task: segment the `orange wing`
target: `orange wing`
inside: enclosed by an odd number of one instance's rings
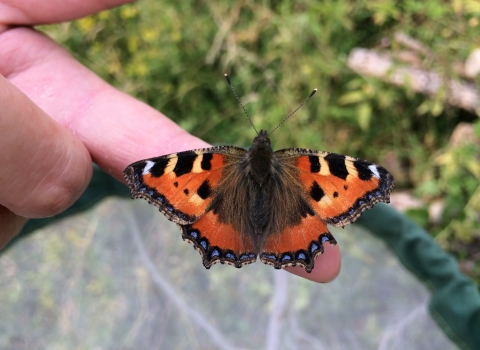
[[[335,246],[336,241],[327,228],[327,225],[316,215],[307,215],[298,226],[288,227],[282,232],[272,234],[267,238],[260,256],[260,260],[264,263],[271,265],[278,269],[283,267],[301,265],[310,273],[313,268],[316,257],[324,251],[323,244],[327,242]]]
[[[194,223],[199,217],[205,213],[215,193],[215,189],[222,176],[222,168],[228,163],[242,156],[246,151],[240,148],[224,146],[192,150],[139,161],[128,166],[124,171],[124,175],[131,189],[132,198],[143,198],[158,207],[163,214],[170,220],[178,224],[183,225]]]
[[[218,262],[230,264],[239,267],[255,261],[257,256],[253,252],[253,245],[250,240],[234,230],[233,226],[227,225],[219,222],[218,216],[211,211],[206,212],[216,193],[216,188],[222,177],[222,171],[225,166],[232,162],[238,161],[246,153],[244,149],[228,146],[221,146],[204,149],[192,150],[139,161],[128,166],[124,171],[124,175],[130,187],[133,198],[143,198],[158,207],[167,218],[180,226],[183,239],[194,245],[202,256],[204,265],[208,268]]]
[[[342,227],[354,221],[366,210],[370,208],[377,202],[384,202],[389,203],[391,190],[394,184],[394,178],[387,170],[380,166],[360,159],[326,152],[314,151],[303,149],[293,149],[275,152],[281,161],[294,166],[297,170],[299,179],[309,203],[317,215],[326,223]]]
[[[380,201],[389,203],[389,198],[394,182],[393,176],[381,166],[355,158],[329,153],[296,148],[277,151],[275,154],[284,167],[290,167],[298,176],[299,184],[303,189],[303,197],[309,204],[312,210],[306,212],[305,216],[297,226],[288,227],[282,232],[272,234],[266,240],[260,256],[261,261],[277,268],[289,266],[302,265],[309,273],[313,268],[316,257],[324,251],[323,243],[328,242],[335,246],[336,241],[327,228],[327,223],[336,226],[344,226],[356,220],[362,213]]]
[[[257,256],[254,252],[254,247],[251,241],[247,236],[235,231],[234,226],[219,222],[217,215],[212,211],[208,211],[203,217],[193,224],[189,225],[180,225],[183,233],[182,238],[192,244],[195,249],[199,251],[202,257],[204,266],[208,269],[217,262],[226,263],[238,268],[256,261]]]

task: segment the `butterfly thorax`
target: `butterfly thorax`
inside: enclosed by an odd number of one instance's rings
[[[246,161],[249,167],[249,173],[255,182],[257,182],[260,187],[262,187],[271,175],[274,158],[274,154],[271,145],[270,139],[269,139],[265,130],[261,130],[259,135],[254,139],[252,146],[249,150],[247,154]]]

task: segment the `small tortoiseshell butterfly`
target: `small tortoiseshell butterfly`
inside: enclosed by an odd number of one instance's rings
[[[181,152],[139,161],[128,166],[123,173],[130,187],[133,198],[143,198],[157,206],[168,219],[178,224],[182,232],[182,238],[192,244],[200,253],[207,269],[217,262],[230,264],[238,268],[256,261],[258,254],[262,262],[278,268],[300,265],[308,272],[312,271],[317,256],[323,253],[325,242],[335,245],[336,241],[327,228],[327,224],[342,227],[356,220],[362,213],[378,202],[389,202],[389,196],[394,184],[394,177],[383,167],[357,158],[314,150],[295,148],[273,151],[267,131],[261,130],[249,150],[231,146],[220,146]],[[230,86],[230,79],[225,75]],[[314,94],[316,89],[304,102]]]

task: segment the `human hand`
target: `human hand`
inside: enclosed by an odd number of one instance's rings
[[[75,0],[60,4],[51,0],[39,2],[31,0],[0,0],[0,73],[6,78],[0,77],[0,148],[0,228],[0,249],[19,233],[28,219],[55,215],[63,211],[75,202],[88,185],[92,171],[92,161],[117,179],[124,181],[122,171],[129,164],[137,160],[190,149],[208,147],[206,143],[186,132],[165,116],[147,105],[115,89],[79,63],[67,52],[53,41],[28,26],[45,23],[52,23],[71,20],[128,2],[120,0],[112,0],[101,2],[90,0]],[[315,269],[308,275],[302,267],[286,268],[290,272],[317,282],[326,282],[334,279],[340,269],[340,254],[338,246],[325,245],[325,253],[317,258]],[[12,27],[20,24],[27,27]]]

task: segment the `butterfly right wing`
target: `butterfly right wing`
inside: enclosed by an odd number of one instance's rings
[[[123,173],[131,190],[132,198],[143,198],[159,208],[162,213],[170,220],[178,224],[183,225],[194,223],[206,212],[208,206],[212,200],[216,187],[222,178],[222,170],[229,161],[229,156],[241,155],[243,149],[226,147],[211,147],[213,148],[200,149],[176,153],[158,157],[142,160],[129,165]]]
[[[226,166],[239,161],[247,151],[240,148],[228,146],[219,146],[210,148],[181,152],[154,158],[142,160],[129,165],[124,171],[124,175],[131,189],[132,198],[144,198],[150,203],[158,207],[163,214],[171,221],[177,223],[182,231],[182,238],[192,244],[200,252],[206,269],[218,262],[230,264],[239,267],[255,261],[257,256],[253,252],[253,245],[248,237],[242,235],[231,225],[220,222],[218,215],[208,208],[217,194],[217,188],[223,177]]]
[[[230,224],[222,223],[219,219],[218,215],[212,210],[210,210],[196,222],[190,225],[180,225],[182,232],[182,238],[192,244],[194,247],[202,256],[203,264],[207,269],[216,263],[225,263],[239,268],[244,265],[252,263],[256,261],[257,255],[254,251],[254,247],[250,238],[238,231]]]

